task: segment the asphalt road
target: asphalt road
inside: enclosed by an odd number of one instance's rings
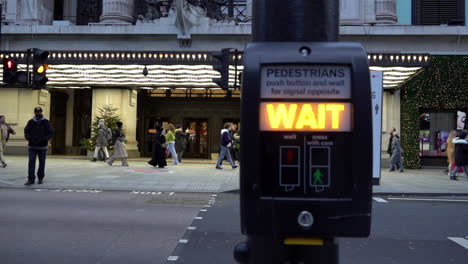
[[[77,192],[72,190],[0,189],[0,264],[27,263],[43,264],[86,263],[112,264],[125,263],[164,263],[202,207],[209,202],[210,194],[202,194],[162,192],[146,192],[142,193],[86,191]]]
[[[413,197],[420,200],[415,200],[409,197],[404,197],[405,200],[396,200],[402,197],[380,197],[373,204],[373,213],[372,232],[369,238],[363,239],[343,238],[339,239],[339,254],[340,264],[420,264],[466,264],[468,259],[468,197]],[[239,242],[244,241],[244,237],[240,233],[238,194],[222,194],[217,197],[215,204],[205,212],[199,212],[199,219],[195,219],[192,224],[196,229],[187,231],[184,236],[185,243],[180,243],[171,255],[173,260],[166,263],[185,263],[224,264],[235,263],[232,252],[235,245]],[[451,241],[449,237],[454,238],[457,242]]]

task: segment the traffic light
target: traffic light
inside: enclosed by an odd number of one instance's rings
[[[213,69],[221,74],[221,78],[213,78],[213,82],[217,84],[221,89],[225,90],[229,90],[229,76],[230,54],[230,50],[231,49],[227,48],[226,49],[222,49],[222,51],[220,52],[212,53],[212,56],[219,60],[221,63],[213,66]]]
[[[15,60],[10,58],[7,58],[3,60],[3,83],[10,84],[15,84],[17,80],[17,64]]]
[[[46,76],[46,72],[49,68],[47,61],[49,54],[49,52],[38,49],[36,49],[36,48],[32,50],[33,54],[33,69],[32,84],[31,86],[33,90],[38,90],[47,88],[46,87],[46,83],[48,82],[48,78]]]
[[[329,250],[336,253],[335,237],[366,237],[370,234],[372,194],[372,112],[370,78],[366,52],[361,44],[334,42],[258,42],[247,45],[244,55],[243,88],[241,103],[241,125],[244,135],[243,143],[250,148],[241,148],[240,196],[242,232],[248,236],[248,242],[236,247],[236,257],[245,263],[286,263],[292,256],[313,256],[298,250],[311,251]],[[360,155],[348,155],[346,150],[359,145]],[[305,245],[325,245],[326,247],[309,247]],[[312,263],[298,258],[303,263]],[[316,263],[337,263],[319,261]]]

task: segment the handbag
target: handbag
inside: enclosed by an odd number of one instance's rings
[[[167,144],[168,143],[162,143],[161,146],[163,148],[167,148]],[[168,151],[167,149],[165,150]]]
[[[169,149],[166,148],[165,153],[165,158],[168,158],[170,153]],[[164,144],[166,144],[165,142]]]

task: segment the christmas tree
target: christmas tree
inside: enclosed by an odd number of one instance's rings
[[[120,117],[115,113],[119,108],[114,108],[110,105],[106,105],[98,109],[99,113],[100,114],[96,115],[92,124],[92,134],[91,138],[86,138],[81,140],[80,144],[82,148],[87,150],[94,151],[96,144],[99,127],[99,120],[104,119],[105,121],[105,125],[113,131],[117,130],[117,122],[121,121]],[[111,143],[108,147],[112,149],[113,147]]]

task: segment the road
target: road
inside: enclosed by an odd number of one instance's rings
[[[365,239],[345,238],[339,239],[340,264],[420,264],[440,264],[444,263],[466,264],[468,259],[468,197],[414,197],[418,200],[408,197],[398,200],[402,197],[377,197],[373,204],[373,218],[371,236]],[[187,263],[224,264],[235,263],[232,256],[233,248],[239,241],[244,241],[244,237],[240,233],[238,194],[221,194],[217,199],[215,204],[205,212],[200,212],[199,216],[203,219],[195,219],[192,224],[195,230],[188,230],[184,237],[187,243],[181,244],[172,252],[172,259],[178,259],[167,263]]]
[[[199,194],[164,192],[109,192],[89,190],[77,192],[73,190],[7,189],[0,189],[0,263],[7,264],[42,263],[46,264],[83,263],[115,264],[120,263],[164,263],[200,209],[209,202],[210,194],[197,193]]]
[[[220,193],[134,192],[61,189],[52,190],[38,189],[0,189],[0,259],[2,264],[29,263],[100,263],[191,263],[224,264],[235,263],[232,256],[233,246],[245,239],[240,233],[238,193]],[[372,236],[365,239],[339,238],[341,264],[398,264],[412,263],[438,264],[442,263],[465,264],[468,257],[468,197],[375,197],[373,209]]]

